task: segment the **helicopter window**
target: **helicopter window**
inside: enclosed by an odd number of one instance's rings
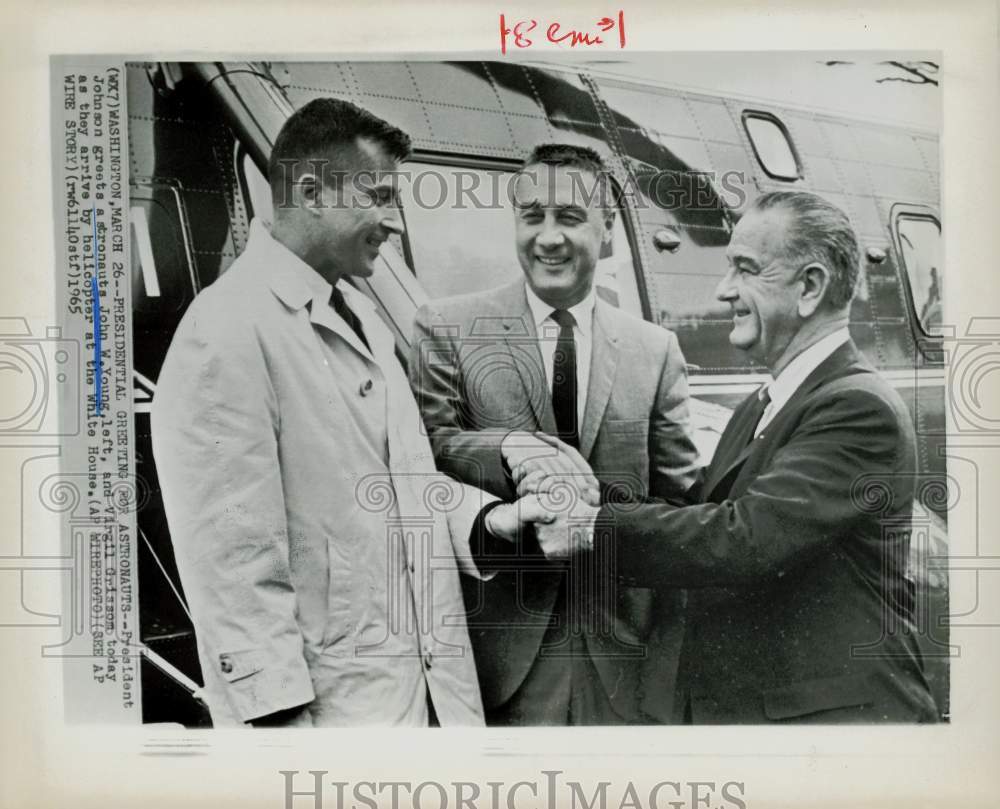
[[[149,232],[149,227],[146,217],[146,211],[144,207],[137,205],[130,208],[131,233],[133,237],[133,247],[134,263],[138,262],[139,276],[147,298],[159,298],[161,294]]]
[[[787,129],[776,117],[768,113],[745,111],[743,115],[743,124],[759,163],[769,177],[777,179],[793,181],[802,177],[801,165]]]
[[[896,217],[895,226],[902,262],[905,268],[915,312],[922,330],[928,334],[934,333],[941,324],[942,291],[940,222],[930,216],[905,213]]]
[[[179,316],[200,289],[191,257],[191,247],[183,225],[182,199],[173,187],[137,185],[131,188],[130,223],[133,312],[141,319],[150,316]]]

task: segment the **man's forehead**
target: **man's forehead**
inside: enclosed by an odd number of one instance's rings
[[[570,166],[554,166],[546,164],[533,164],[524,168],[518,175],[514,187],[514,203],[519,207],[575,207],[586,208],[598,206],[602,202],[601,195],[603,189],[597,176],[588,170]]]

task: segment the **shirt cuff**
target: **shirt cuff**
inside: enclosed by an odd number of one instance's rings
[[[472,558],[478,569],[485,575],[492,575],[498,572],[518,569],[524,554],[541,555],[533,527],[527,527],[521,531],[514,542],[495,536],[488,531],[486,519],[487,515],[494,509],[504,504],[503,501],[495,501],[486,505],[478,514],[472,526],[469,543]]]

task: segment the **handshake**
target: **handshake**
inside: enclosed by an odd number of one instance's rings
[[[518,498],[515,502],[504,504],[490,511],[486,518],[486,529],[496,537],[514,542],[519,532],[529,525],[533,525],[542,551],[547,559],[565,559],[592,548],[594,521],[600,506],[599,484],[590,467],[577,450],[556,438],[547,434],[517,431],[507,434],[501,445],[501,452],[510,470]]]

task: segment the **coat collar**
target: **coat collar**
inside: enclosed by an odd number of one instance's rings
[[[809,377],[812,372],[822,364],[824,360],[850,339],[848,328],[845,326],[817,341],[794,357],[786,366],[766,387],[770,402],[770,407],[776,415],[781,410],[799,388]]]
[[[803,398],[821,385],[854,373],[865,372],[871,372],[875,370],[859,351],[853,341],[849,339],[835,350],[810,373],[802,383],[789,398],[783,409],[776,415],[775,420],[779,419],[782,412],[798,403]]]
[[[322,276],[285,246],[276,240],[261,220],[255,219],[251,222],[250,233],[246,250],[259,257],[259,264],[265,268],[267,282],[274,293],[291,310],[298,310],[314,299],[328,302],[332,291],[332,286]]]
[[[365,358],[372,359],[384,349],[384,328],[376,313],[373,303],[344,279],[338,281],[337,287],[343,295],[345,301],[361,322],[371,349],[365,346],[353,329],[337,313],[330,303],[333,287],[326,279],[274,238],[262,223],[256,219],[252,222],[247,251],[254,250],[265,273],[265,278],[273,293],[286,306],[294,312],[307,306],[311,323],[335,333]]]
[[[582,301],[568,309],[576,324],[576,328],[588,338],[592,336],[596,292],[593,287],[590,292]],[[537,332],[545,321],[555,312],[556,308],[542,301],[526,282],[524,290],[535,328]]]
[[[757,396],[756,391],[744,400],[734,412],[730,422],[732,429],[728,426],[716,451],[716,456],[721,462],[717,465],[714,457],[707,474],[703,500],[708,501],[716,487],[730,476],[730,472],[742,464],[755,449],[766,443],[766,436],[774,431],[784,419],[794,413],[803,399],[823,385],[855,373],[874,372],[873,368],[858,350],[852,340],[848,340],[816,367],[795,391],[775,418],[761,434],[741,448],[732,460],[725,460],[725,455],[735,449],[726,445],[734,434],[739,435],[743,430],[736,429]]]

